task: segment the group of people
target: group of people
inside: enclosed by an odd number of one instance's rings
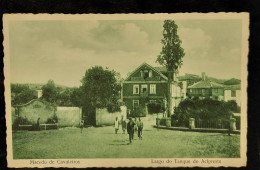
[[[123,132],[125,135],[125,130],[127,130],[127,132],[129,135],[129,141],[131,144],[134,138],[134,134],[137,130],[138,134],[138,138],[142,140],[142,135],[143,125],[143,121],[142,123],[140,116],[138,121],[136,117],[134,120],[133,120],[130,116],[128,124],[127,122],[126,124],[126,120],[123,119],[123,116],[121,122]],[[117,116],[114,124],[115,129],[115,133],[117,134],[119,129],[119,121]]]

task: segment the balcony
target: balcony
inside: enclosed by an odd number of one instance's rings
[[[142,97],[148,97],[148,92],[141,92],[140,95]]]

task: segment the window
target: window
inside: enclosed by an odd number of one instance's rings
[[[142,78],[144,77],[143,72],[141,69],[140,74]]]
[[[139,85],[133,85],[133,94],[139,94]]]
[[[141,86],[141,93],[146,93],[147,91],[147,86],[148,85],[144,84],[142,85]]]
[[[148,102],[152,103],[156,103],[156,100],[151,100]]]
[[[213,92],[218,93],[218,89],[217,88],[213,90],[215,91]]]
[[[139,106],[139,100],[133,100],[133,108],[137,108],[135,107]]]
[[[152,70],[150,70],[149,73],[149,77],[152,77]]]
[[[202,94],[205,94],[205,89],[202,89]]]
[[[231,90],[231,97],[236,97],[236,91],[235,90]]]
[[[150,84],[150,94],[156,94],[156,84]]]
[[[143,72],[144,76],[143,78],[146,79],[149,75],[149,74],[148,70],[144,70],[144,74]]]
[[[172,85],[172,92],[175,93],[176,91],[176,86],[174,85]]]
[[[192,89],[190,89],[190,93],[192,93]]]

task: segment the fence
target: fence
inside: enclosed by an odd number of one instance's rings
[[[205,120],[195,119],[195,128],[201,128],[216,129],[229,129],[229,127],[230,125],[228,120],[218,119]]]

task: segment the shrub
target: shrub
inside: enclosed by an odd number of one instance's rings
[[[187,98],[179,104],[179,106],[174,109],[174,115],[172,115],[172,124],[176,126],[186,126],[186,128],[189,124],[189,118],[202,119],[200,120],[219,119],[229,119],[232,113],[233,112],[238,109],[237,105],[234,101],[230,101],[228,102],[215,100],[208,98],[203,99],[201,100],[197,98],[191,99]]]
[[[161,110],[161,104],[159,103],[150,103],[146,106],[148,106],[148,113],[154,114],[154,113],[158,114]]]
[[[156,101],[156,103],[148,103],[147,108],[148,106],[148,113],[153,114],[157,114],[161,112],[164,112],[165,110],[165,108],[162,101]]]
[[[130,117],[145,117],[146,115],[145,107],[141,106],[138,106],[134,108],[135,109],[130,112]]]
[[[58,119],[55,113],[52,117],[48,118],[46,123],[49,124],[53,124],[58,122]]]

